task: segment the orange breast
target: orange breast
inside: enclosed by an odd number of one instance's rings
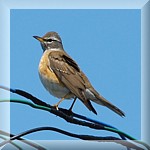
[[[46,76],[44,77],[48,79],[52,81],[50,82],[56,82],[54,83],[62,84],[58,79],[54,72],[51,70],[49,66],[50,66],[49,61],[49,60],[48,56],[50,52],[49,51],[45,51],[40,61],[39,66],[39,73],[44,76]]]
[[[52,95],[59,98],[62,98],[69,93],[70,93],[70,90],[65,87],[63,83],[59,80],[55,74],[51,69],[49,66],[50,66],[49,61],[49,60],[48,56],[50,52],[49,51],[45,51],[40,61],[39,66],[39,74],[41,81],[44,86],[50,93]],[[71,94],[67,96],[69,97],[67,98],[71,98],[75,96]]]

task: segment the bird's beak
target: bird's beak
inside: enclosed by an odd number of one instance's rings
[[[37,36],[33,36],[34,38],[41,42],[44,42],[44,39],[41,37]]]

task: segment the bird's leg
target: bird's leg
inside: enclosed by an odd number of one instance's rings
[[[77,98],[78,97],[75,97],[73,102],[70,108],[69,107],[69,111],[72,111],[72,109],[74,105]]]
[[[58,111],[58,105],[66,98],[62,98],[59,102],[53,105]]]
[[[63,100],[67,98],[70,93],[66,94],[63,98],[61,98],[59,102],[53,105],[53,107],[55,107],[58,111],[58,106]]]

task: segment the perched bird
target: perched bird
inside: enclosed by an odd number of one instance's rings
[[[41,58],[39,65],[39,75],[42,83],[49,93],[54,96],[58,98],[60,98],[60,100],[55,106],[58,110],[58,105],[65,99],[69,99],[73,98],[75,100],[74,101],[70,109],[71,110],[77,98],[82,101],[85,106],[91,111],[96,114],[97,114],[96,110],[95,110],[90,101],[90,100],[96,103],[107,107],[116,113],[121,116],[125,116],[124,112],[112,104],[108,101],[94,89],[90,82],[86,76],[81,70],[78,65],[65,51],[63,47],[62,41],[58,33],[54,32],[48,32],[42,37],[36,36],[32,36],[39,41],[40,41],[43,51],[43,55]]]

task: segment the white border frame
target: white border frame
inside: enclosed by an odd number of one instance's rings
[[[150,81],[149,83],[150,70],[148,66],[150,63],[149,55],[150,53],[150,45],[148,40],[150,39],[148,33],[150,33],[150,0],[137,0],[133,1],[129,0],[124,1],[116,0],[92,0],[94,1],[88,0],[84,1],[78,0],[75,1],[65,0],[58,2],[54,0],[37,0],[28,0],[24,1],[14,0],[1,0],[0,5],[0,85],[10,86],[10,10],[13,9],[137,9],[141,10],[141,42],[142,46],[141,53],[141,111],[141,140],[147,143],[150,143],[150,118],[148,114],[149,109],[150,105],[149,98],[150,100],[150,95],[148,90],[150,89]],[[10,112],[10,104],[0,104],[0,129],[9,132],[10,130],[10,114],[7,112]],[[7,92],[3,92],[0,98],[10,98],[10,94]]]

